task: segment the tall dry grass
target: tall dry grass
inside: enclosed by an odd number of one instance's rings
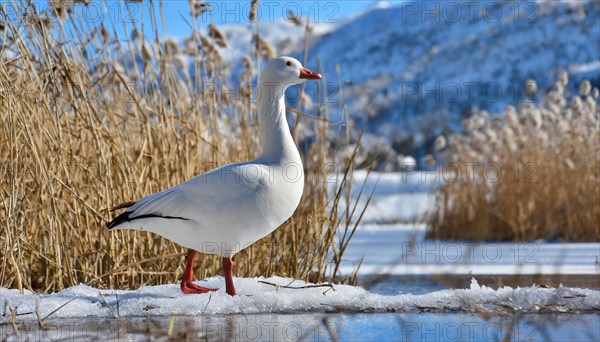
[[[465,134],[454,136],[450,142],[450,151],[446,169],[451,174],[438,190],[433,211],[429,221],[430,227],[427,235],[431,238],[477,240],[508,240],[561,239],[567,241],[600,241],[600,107],[598,103],[599,93],[587,80],[581,84],[580,93],[569,100],[565,90],[569,78],[565,72],[540,104],[525,103],[517,109],[511,106],[502,114],[491,117],[485,112],[478,113],[465,121]],[[526,87],[534,93],[538,87],[531,80]],[[461,175],[457,176],[457,169],[461,169]]]
[[[163,12],[147,6],[153,20],[132,26],[130,35],[119,37],[115,27],[93,26],[62,5],[54,5],[62,10],[41,13],[23,1],[11,19],[3,22],[3,58],[0,67],[0,153],[2,160],[0,167],[0,286],[39,291],[53,291],[81,283],[104,288],[135,288],[144,285],[178,282],[183,272],[185,250],[179,246],[154,234],[124,231],[108,232],[104,225],[114,215],[109,208],[170,187],[219,165],[254,158],[259,145],[252,90],[247,83],[255,76],[262,53],[245,57],[245,70],[238,77],[244,83],[234,91],[223,92],[220,88],[229,85],[229,69],[220,55],[220,47],[228,44],[215,25],[207,33],[200,30],[197,22],[192,23],[193,31],[183,43],[142,34],[142,26],[154,34],[162,29],[156,22],[164,22]],[[330,167],[325,167],[332,156],[326,140],[329,125],[326,119],[304,124],[314,125],[316,139],[306,157],[312,167],[307,169],[304,196],[297,212],[278,230],[237,255],[235,273],[239,276],[279,275],[315,281],[335,278],[344,243],[356,227],[339,218],[340,214],[333,210],[348,192],[350,182],[345,181],[334,195],[328,194],[327,183],[331,178]],[[220,274],[220,260],[214,256],[202,256],[196,266],[196,276],[200,278]],[[351,170],[353,162],[351,157],[347,162],[347,171]],[[319,108],[320,114],[326,118],[326,108]],[[194,64],[193,73],[187,67],[188,61]],[[192,12],[199,10],[194,1]]]

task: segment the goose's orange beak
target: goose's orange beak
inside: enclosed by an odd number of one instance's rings
[[[301,68],[299,77],[302,79],[320,79],[323,77],[318,73],[314,72],[306,68]]]

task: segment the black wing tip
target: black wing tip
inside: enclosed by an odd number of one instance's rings
[[[126,211],[116,217],[106,225],[109,230],[119,225],[124,222],[127,222],[139,219],[150,218],[175,219],[180,220],[191,220],[188,218],[162,215],[158,214],[146,214],[133,217],[129,217],[134,211]]]
[[[129,215],[132,213],[128,211],[122,213],[116,217],[105,226],[109,229],[107,230],[109,230],[124,222],[129,221]]]

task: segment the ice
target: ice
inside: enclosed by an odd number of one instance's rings
[[[352,198],[357,199],[362,188],[362,194],[358,208],[362,209],[369,199],[369,204],[361,219],[361,223],[374,223],[423,222],[427,211],[431,206],[433,197],[430,191],[439,185],[440,176],[433,172],[428,173],[420,171],[405,172],[369,173],[363,170],[358,170],[352,176]],[[333,190],[342,179],[341,175],[330,185]],[[344,212],[344,201],[340,202],[340,212]],[[360,210],[356,210],[355,219],[360,215]]]
[[[574,243],[540,241],[518,242],[481,242],[434,240],[425,240],[426,224],[379,224],[371,223],[360,225],[343,256],[341,270],[342,274],[350,275],[360,263],[359,276],[372,275],[384,273],[394,275],[520,275],[597,275],[600,270],[600,242]]]
[[[475,278],[472,278],[470,286],[470,289],[475,290],[481,289],[481,286],[480,286]]]
[[[239,296],[231,297],[225,293],[223,278],[214,277],[196,283],[210,287],[219,287],[220,291],[209,294],[185,295],[181,293],[178,284],[161,285],[144,287],[138,290],[99,290],[83,284],[66,289],[57,293],[43,295],[27,292],[21,295],[15,290],[0,288],[0,297],[3,303],[1,314],[9,319],[10,314],[5,314],[6,306],[16,310],[16,321],[37,321],[36,306],[41,319],[49,316],[53,319],[96,317],[101,318],[183,315],[246,314],[270,314],[344,312],[388,312],[392,311],[413,312],[421,310],[447,312],[462,312],[503,310],[525,312],[546,312],[591,311],[600,309],[600,291],[565,287],[545,288],[535,286],[522,288],[503,287],[495,289],[481,285],[473,278],[469,289],[448,289],[419,295],[407,294],[388,296],[372,293],[360,287],[345,285],[334,285],[334,290],[327,287],[289,289],[265,284],[260,281],[283,285],[303,286],[307,284],[302,281],[279,277],[263,278],[235,278]]]
[[[351,274],[360,263],[359,275],[371,275],[384,273],[394,275],[462,275],[466,274],[479,275],[596,275],[600,270],[600,243],[596,242],[527,241],[521,242],[475,242],[455,240],[425,240],[427,214],[433,211],[432,200],[435,193],[431,191],[440,185],[441,179],[440,173],[423,171],[379,173],[373,172],[358,171],[353,174],[353,189],[352,198],[356,199],[363,183],[365,184],[359,210],[365,205],[369,193],[373,195],[359,226],[343,256],[341,268],[342,274]],[[342,214],[344,205],[343,200],[339,207]]]

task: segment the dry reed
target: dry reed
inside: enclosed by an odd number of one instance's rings
[[[429,238],[476,240],[508,240],[561,239],[567,241],[599,241],[600,237],[600,109],[598,105],[598,89],[592,89],[590,82],[586,81],[581,84],[580,94],[568,100],[565,89],[569,79],[566,73],[561,75],[555,86],[540,104],[525,103],[517,109],[511,106],[501,115],[490,117],[484,112],[477,113],[465,121],[465,133],[451,137],[449,155],[444,174],[446,180],[438,190],[428,233]],[[538,88],[534,81],[528,81],[527,90],[534,93]]]
[[[221,92],[216,86],[228,84],[228,70],[219,55],[219,47],[227,44],[216,27],[211,26],[210,39],[206,39],[195,29],[182,50],[175,41],[143,36],[140,26],[134,26],[131,37],[120,38],[114,27],[92,27],[73,10],[69,21],[56,21],[54,28],[44,24],[43,15],[24,2],[17,8],[16,19],[4,22],[3,58],[0,67],[0,153],[2,160],[0,167],[0,286],[47,292],[82,283],[102,288],[135,288],[145,285],[178,282],[183,270],[185,250],[181,247],[154,234],[126,231],[108,232],[104,225],[114,214],[107,209],[177,184],[219,165],[253,158],[258,145],[252,94],[244,84],[236,92]],[[305,156],[312,166],[305,171],[306,184],[303,198],[297,213],[275,232],[238,254],[235,272],[238,276],[279,275],[314,281],[330,280],[335,277],[343,249],[334,246],[347,244],[348,238],[337,239],[337,235],[351,236],[356,226],[348,221],[338,219],[337,204],[348,192],[351,182],[345,181],[333,196],[328,193],[329,170],[323,166],[332,158],[326,138],[329,126],[327,120],[313,121],[316,140]],[[220,260],[214,256],[202,256],[196,267],[196,278],[220,274]],[[152,21],[144,24],[156,35],[163,15],[150,6]],[[256,74],[252,58],[246,57],[246,69],[240,79],[247,82]],[[268,56],[272,54],[263,38],[255,37]],[[64,33],[68,30],[80,37],[69,41]],[[192,72],[185,68],[187,56],[194,67]],[[354,161],[347,160],[347,178]],[[198,11],[198,2],[192,2],[194,16]],[[328,257],[333,249],[334,261]]]

